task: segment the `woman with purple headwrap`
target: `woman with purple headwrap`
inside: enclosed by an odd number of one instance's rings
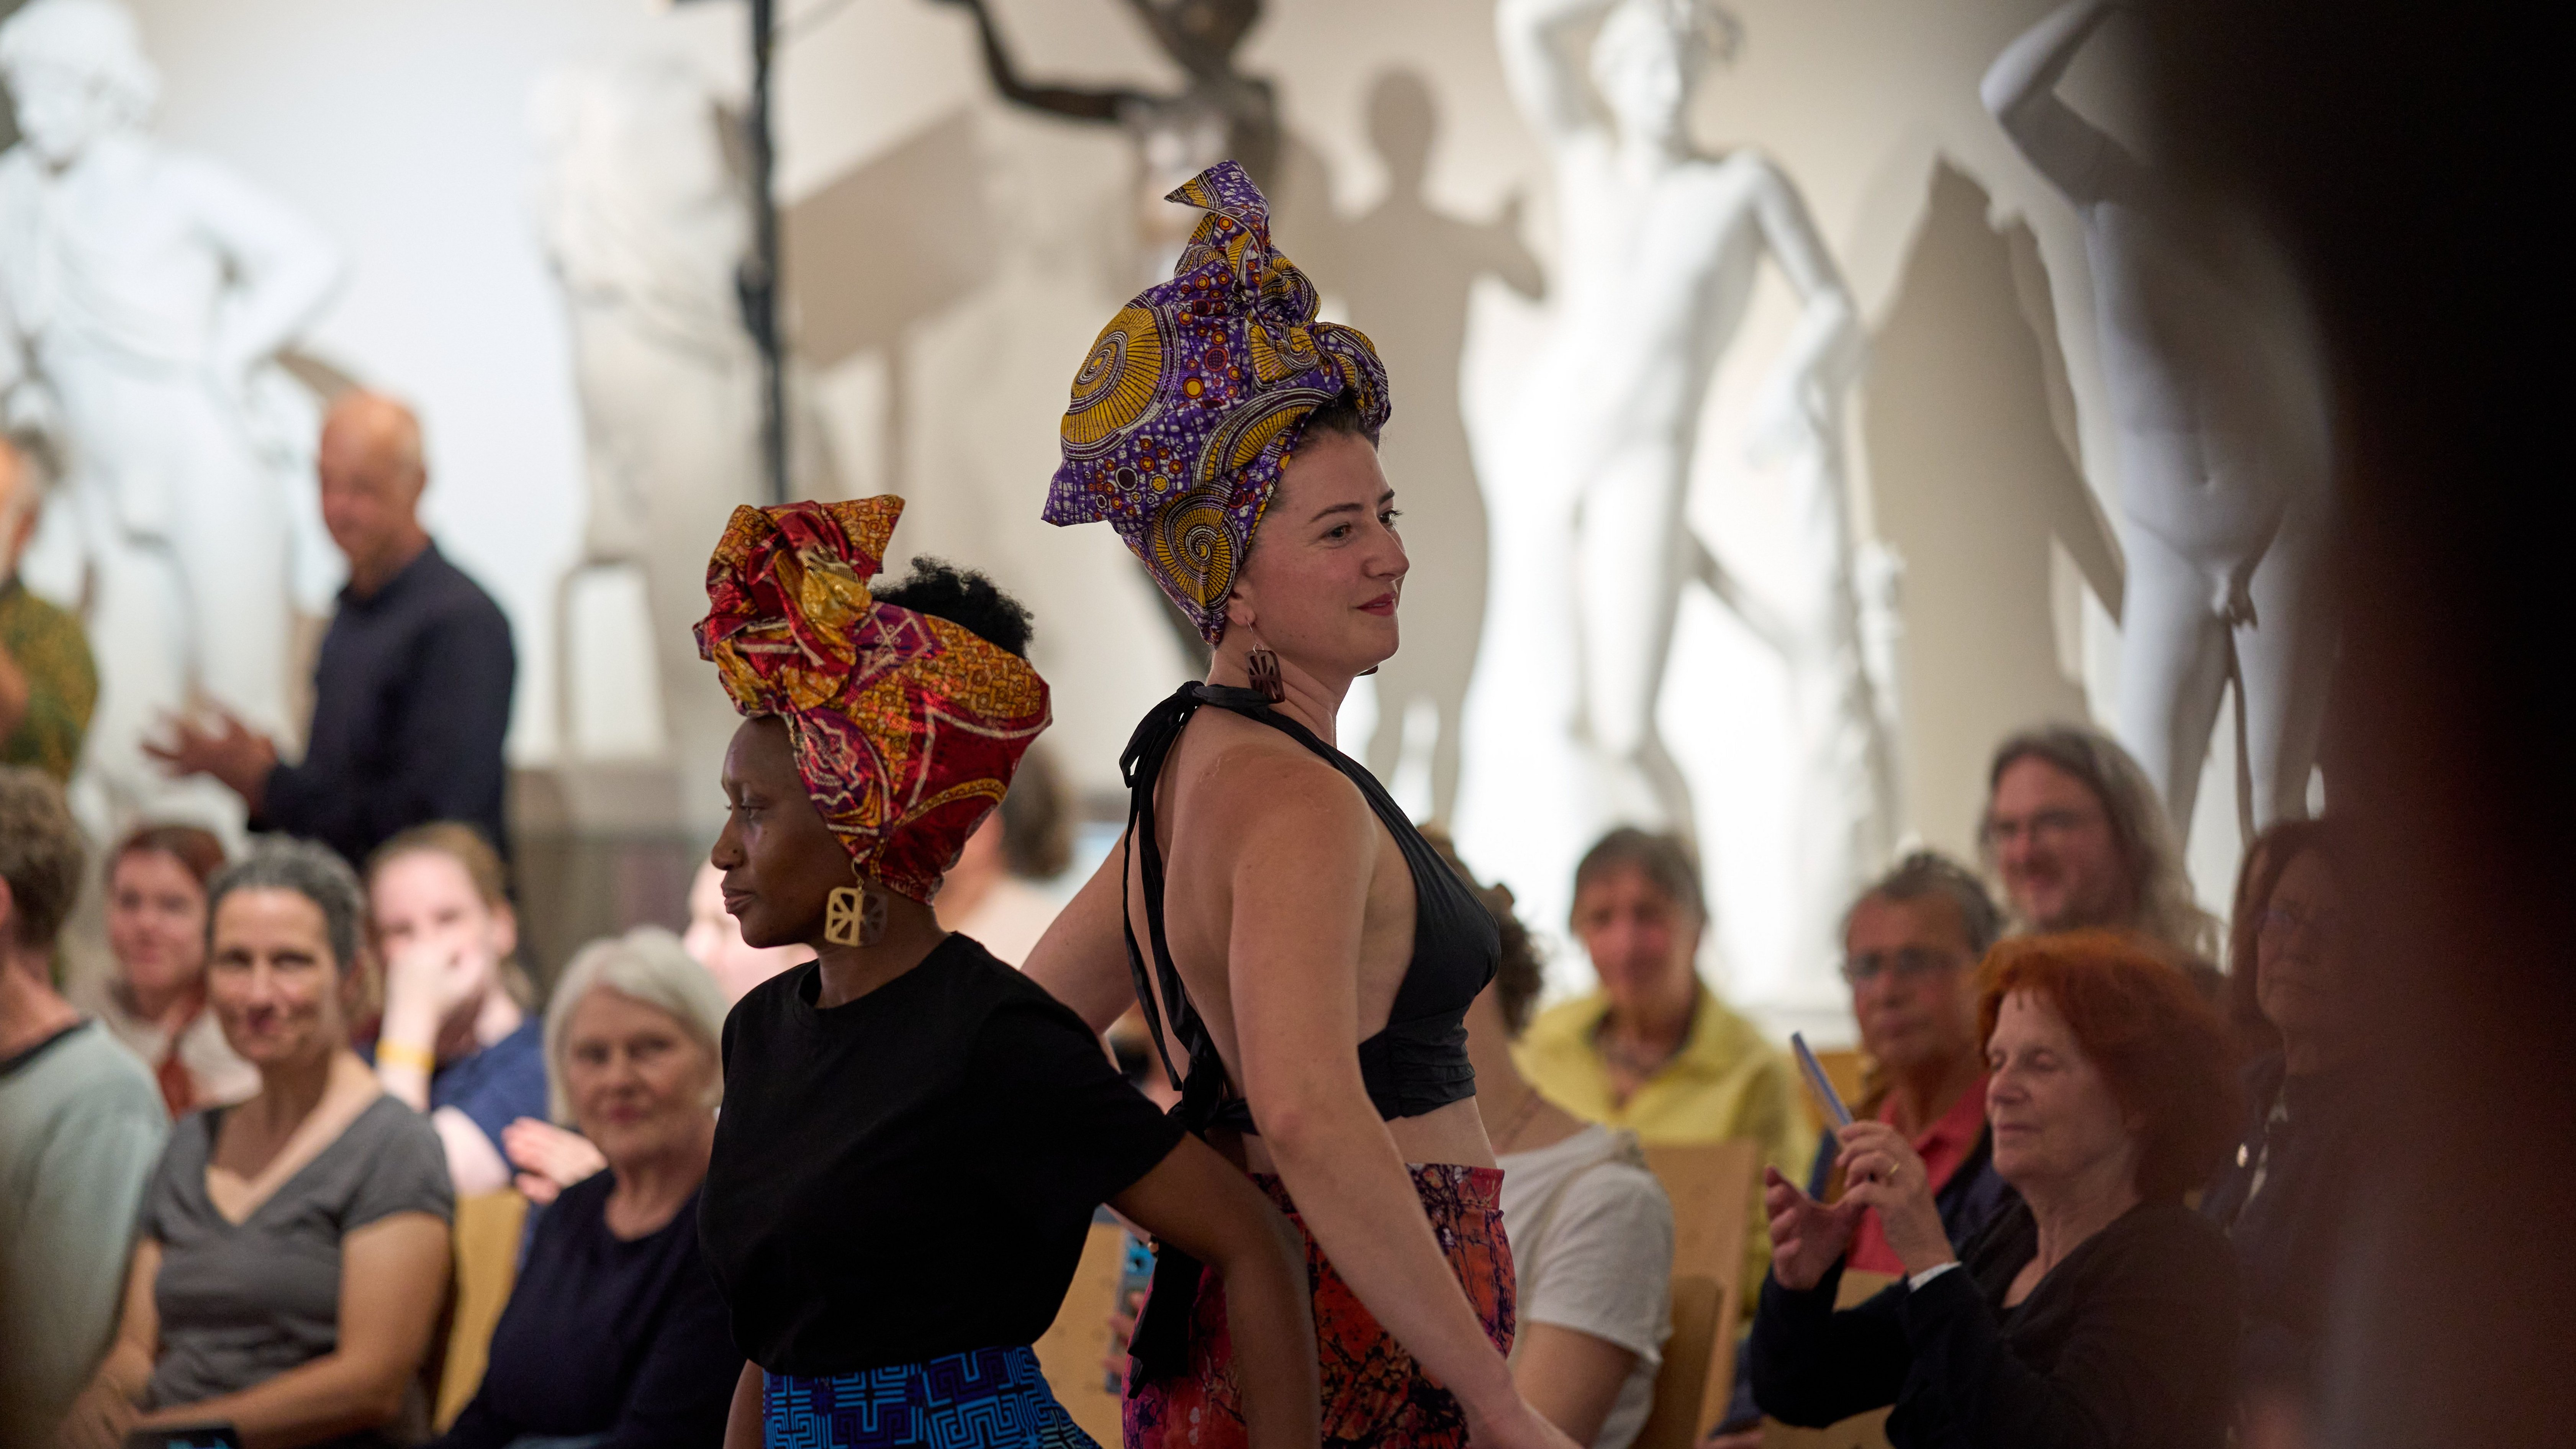
[[[1133,993],[1182,1098],[1176,1116],[1236,1160],[1306,1235],[1319,1341],[1326,1444],[1569,1446],[1515,1391],[1506,1359],[1514,1328],[1512,1264],[1500,1223],[1499,1174],[1477,1108],[1462,1016],[1495,971],[1500,938],[1485,908],[1362,767],[1332,746],[1334,719],[1351,681],[1394,653],[1406,557],[1374,442],[1389,413],[1385,371],[1364,335],[1318,320],[1315,287],[1271,245],[1265,198],[1230,161],[1207,170],[1169,198],[1207,211],[1170,280],[1141,293],[1113,318],[1076,376],[1045,518],[1060,524],[1108,520],[1213,647],[1208,679],[1183,686],[1141,723],[1122,761],[1133,799],[1123,848],[1087,883],[1029,958],[1026,970],[1099,1029],[1123,1013]],[[1131,1449],[1242,1444],[1237,1364],[1223,1328],[1223,1283],[1166,1242],[1134,1341],[1126,1436]]]

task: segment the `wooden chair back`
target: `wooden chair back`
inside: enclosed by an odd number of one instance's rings
[[[490,1339],[512,1290],[529,1203],[515,1188],[457,1199],[453,1226],[454,1276],[448,1332],[438,1375],[432,1425],[439,1433],[448,1428],[477,1391],[487,1363]]]
[[[1033,1347],[1043,1374],[1055,1396],[1075,1422],[1100,1445],[1121,1444],[1123,1405],[1120,1393],[1107,1385],[1107,1366],[1112,1356],[1112,1318],[1125,1259],[1125,1230],[1117,1224],[1095,1221],[1090,1228],[1076,1272],[1054,1322]]]
[[[1689,1449],[1718,1424],[1732,1393],[1736,1334],[1745,1258],[1745,1236],[1750,1227],[1759,1165],[1758,1145],[1749,1138],[1716,1143],[1646,1147],[1647,1162],[1664,1186],[1673,1207],[1675,1234],[1671,1290],[1672,1332],[1664,1347],[1652,1409],[1635,1442],[1636,1449]]]

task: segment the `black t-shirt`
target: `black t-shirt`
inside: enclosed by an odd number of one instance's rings
[[[1094,1036],[1074,1013],[969,938],[952,934],[914,969],[853,1002],[817,1010],[819,966],[808,962],[757,987],[735,1007],[724,1028],[726,1091],[700,1214],[705,1253],[730,1310],[734,1342],[769,1372],[824,1377],[978,1348],[1030,1344],[1050,1326],[1076,1269],[1093,1208],[1131,1185],[1172,1151],[1183,1133],[1121,1078]]]

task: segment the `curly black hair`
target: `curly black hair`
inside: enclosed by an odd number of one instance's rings
[[[1007,594],[984,573],[925,556],[912,558],[910,575],[895,583],[871,588],[875,600],[953,622],[999,648],[1024,658],[1034,629],[1031,611]]]

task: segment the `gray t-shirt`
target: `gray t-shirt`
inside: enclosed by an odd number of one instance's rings
[[[177,1125],[144,1199],[139,1231],[163,1245],[163,1259],[155,1287],[162,1347],[144,1400],[149,1408],[187,1404],[246,1389],[332,1351],[337,1343],[343,1240],[347,1234],[394,1213],[425,1212],[452,1221],[453,1199],[442,1144],[427,1119],[388,1094],[371,1103],[326,1147],[235,1226],[209,1200],[205,1172],[223,1108],[193,1114]]]

